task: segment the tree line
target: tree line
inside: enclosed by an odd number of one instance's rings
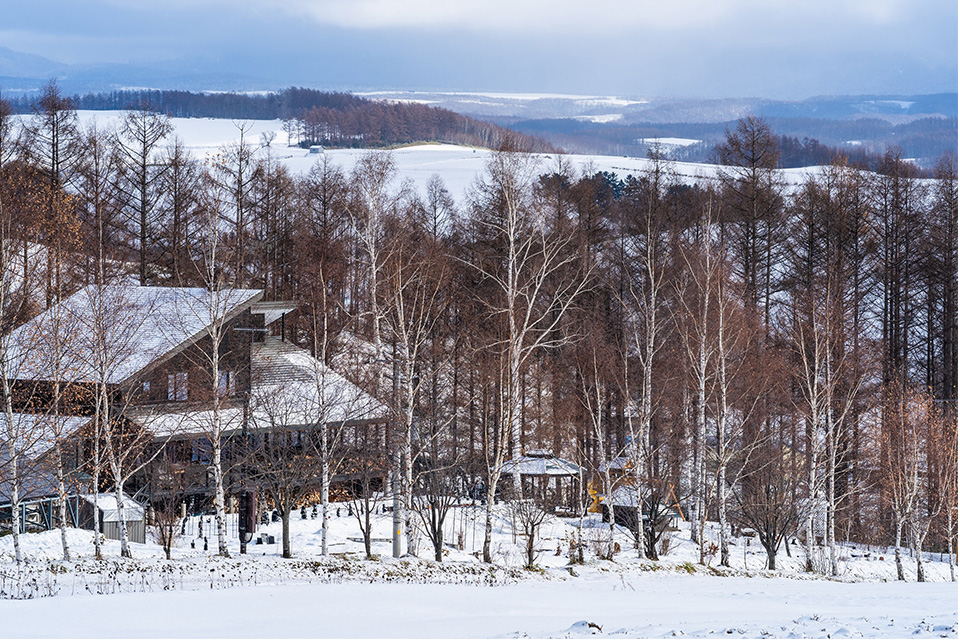
[[[176,139],[167,116],[144,107],[128,111],[116,131],[80,128],[71,102],[50,87],[20,129],[0,102],[0,216],[14,247],[42,246],[44,260],[29,270],[23,259],[19,292],[38,291],[4,307],[4,332],[85,284],[125,274],[145,285],[260,287],[268,300],[293,300],[299,309],[288,325],[288,337],[346,374],[391,408],[391,440],[386,448],[372,440],[350,464],[373,498],[371,478],[389,475],[399,496],[408,549],[416,552],[418,503],[444,512],[441,497],[479,486],[487,508],[483,560],[492,561],[492,520],[497,497],[519,498],[525,492],[519,474],[504,474],[504,461],[544,448],[586,467],[604,496],[615,491],[609,461],[627,457],[635,500],[635,538],[639,556],[656,558],[663,505],[683,504],[703,561],[718,553],[721,565],[730,565],[730,537],[736,528],[754,529],[774,569],[778,552],[803,553],[809,570],[840,573],[838,541],[896,545],[898,576],[906,577],[901,546],[911,546],[922,579],[922,551],[956,549],[957,183],[956,157],[944,157],[932,179],[924,179],[892,148],[875,173],[856,169],[841,156],[791,189],[780,180],[778,140],[763,119],[743,118],[720,145],[718,177],[684,183],[654,149],[649,170],[628,178],[577,170],[561,155],[543,164],[516,139],[505,135],[465,201],[455,202],[437,175],[420,194],[401,182],[390,152],[370,151],[349,171],[322,157],[307,174],[295,175],[243,136],[206,163],[192,157]],[[611,518],[606,555],[615,553]]]
[[[957,146],[957,118],[927,117],[896,125],[880,119],[868,118],[849,120],[779,117],[769,117],[764,120],[777,132],[781,148],[780,167],[793,168],[828,164],[838,155],[846,156],[849,164],[877,172],[887,148],[897,146],[906,158],[912,158],[921,168],[921,176],[932,178],[937,158],[945,151]],[[725,130],[737,127],[735,121],[717,122],[680,122],[623,124],[615,123],[596,123],[563,119],[528,120],[500,119],[502,123],[516,130],[541,137],[573,153],[597,153],[638,156],[646,153],[646,145],[641,143],[642,139],[677,137],[701,140],[702,142],[672,149],[670,155],[672,159],[688,162],[715,162],[717,142],[722,142]]]
[[[252,119],[280,119],[286,121],[285,127],[302,145],[319,144],[342,147],[376,147],[427,141],[437,141],[488,147],[507,132],[503,128],[440,108],[418,103],[386,102],[367,99],[347,93],[292,87],[280,91],[267,93],[203,93],[180,90],[122,90],[73,96],[68,98],[74,109],[103,110],[125,110],[146,105],[152,110],[164,113],[172,117]],[[7,100],[14,113],[32,114],[49,91],[48,86],[38,97],[22,96]],[[533,150],[554,151],[550,145],[533,137],[522,136],[525,144]]]

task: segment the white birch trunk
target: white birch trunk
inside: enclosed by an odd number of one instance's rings
[[[831,352],[828,347],[824,353],[826,375],[826,386],[824,392],[824,398],[826,437],[826,499],[827,505],[825,536],[829,551],[831,576],[839,576],[839,570],[835,537],[836,493],[836,462],[837,458],[836,435],[836,427],[833,406],[833,389],[835,382],[833,378],[834,372]],[[827,331],[829,336],[830,327],[828,323]]]
[[[15,560],[18,566],[23,562],[20,536],[22,527],[20,509],[19,482],[18,454],[14,454],[10,459],[11,490],[12,532]]]
[[[328,538],[329,516],[329,466],[325,455],[321,463],[321,556],[328,556]]]
[[[726,488],[727,479],[726,475],[728,454],[728,416],[729,410],[727,394],[728,390],[727,367],[727,347],[724,341],[725,325],[724,310],[721,305],[718,324],[718,364],[720,404],[717,422],[717,430],[719,462],[717,477],[717,493],[721,566],[730,567],[727,521]],[[720,292],[721,298],[724,293]]]
[[[899,581],[905,581],[905,575],[903,566],[901,549],[902,537],[903,521],[898,518],[895,524],[895,560],[897,572],[897,577]]]
[[[118,510],[118,519],[120,530],[121,557],[132,558],[132,554],[129,542],[129,534],[126,519],[125,508],[123,496],[123,482],[122,478],[116,478],[116,488],[115,492]]]
[[[915,523],[912,527],[912,545],[916,561],[917,577],[917,582],[925,582],[925,576],[922,559],[922,545],[924,536],[921,530],[921,523]]]
[[[223,557],[229,557],[226,532],[224,476],[222,462],[222,438],[223,432],[219,386],[220,370],[220,347],[223,337],[223,317],[221,313],[221,292],[217,287],[209,291],[209,307],[208,320],[211,324],[208,333],[211,340],[211,360],[213,411],[211,430],[212,465],[214,473],[215,492],[214,499],[215,520],[217,532],[218,554]]]
[[[953,511],[952,506],[948,505],[947,510],[948,525],[947,528],[948,556],[948,561],[949,565],[951,582],[956,582],[954,553],[953,530]]]
[[[67,536],[67,496],[66,485],[64,479],[64,470],[60,438],[58,438],[55,447],[55,456],[56,472],[58,488],[58,516],[60,521],[59,526],[64,561],[70,562],[71,556],[69,544]]]
[[[403,448],[403,497],[402,501],[404,529],[407,543],[407,554],[411,556],[417,556],[417,538],[413,516],[413,451],[412,440],[413,420],[412,403],[410,403],[407,410],[407,425],[405,430]]]
[[[215,491],[214,504],[218,546],[218,555],[229,558],[226,535],[225,500],[224,480],[222,467],[221,418],[218,405],[215,401],[214,418],[214,427],[212,435],[212,465],[214,472]]]
[[[15,420],[12,402],[12,387],[10,383],[8,358],[9,352],[8,337],[0,337],[2,341],[3,352],[0,356],[0,375],[2,379],[5,417],[7,422],[7,445],[10,458],[8,467],[11,490],[10,496],[12,517],[12,532],[15,560],[18,566],[23,562],[20,536],[22,527],[20,509],[20,468],[19,463],[20,451],[23,445],[20,430],[20,426]],[[5,249],[0,246],[0,252]]]
[[[482,551],[484,563],[492,563],[492,551],[491,547],[492,539],[492,521],[494,505],[494,492],[493,487],[487,487],[485,519],[484,524],[484,535]],[[493,482],[491,477],[491,483]]]

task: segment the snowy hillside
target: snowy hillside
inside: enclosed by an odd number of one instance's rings
[[[408,179],[424,195],[427,181],[434,174],[440,175],[452,195],[459,201],[484,170],[490,150],[439,144],[426,144],[399,148],[393,151],[401,181]],[[236,121],[225,119],[199,118],[171,118],[175,133],[198,158],[213,157],[222,147],[238,142],[240,136]],[[249,128],[245,134],[245,141],[258,148],[263,134],[274,135],[270,149],[261,148],[258,152],[261,156],[269,153],[295,173],[306,173],[322,156],[301,148],[287,146],[288,139],[280,120],[245,120]],[[648,168],[650,163],[644,158],[615,156],[570,154],[563,157],[579,172],[609,171],[623,178],[630,174],[636,175]],[[671,167],[685,181],[712,179],[717,175],[718,167],[714,165],[674,162]],[[81,111],[77,114],[85,127],[95,124],[101,129],[112,130],[118,122],[122,112],[98,111]],[[322,154],[349,171],[364,149],[328,149]],[[782,170],[783,179],[788,185],[800,183],[814,168]],[[543,154],[540,159],[543,172],[550,172],[556,165],[556,157]]]

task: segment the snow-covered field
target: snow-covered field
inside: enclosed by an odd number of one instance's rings
[[[458,202],[462,201],[467,191],[483,173],[490,154],[489,150],[446,144],[424,144],[393,149],[400,180],[409,180],[422,194],[426,194],[426,183],[433,174],[440,175],[450,192]],[[200,160],[215,155],[224,146],[235,143],[239,138],[238,121],[227,119],[199,118],[171,118],[175,133]],[[288,139],[280,120],[252,120],[243,122],[249,127],[245,134],[245,140],[255,147],[260,145],[262,134],[274,134],[269,153],[295,173],[304,174],[323,157],[295,147],[287,147]],[[651,167],[649,161],[644,158],[613,156],[569,154],[564,157],[580,173],[611,172],[623,178],[630,174],[637,175]],[[685,181],[709,180],[717,176],[718,166],[703,164],[675,162],[670,164],[678,176]],[[77,114],[85,128],[95,123],[100,129],[113,130],[123,113],[118,111],[81,111]],[[357,159],[366,150],[354,149],[327,149],[324,155],[348,171],[352,169]],[[781,170],[783,180],[788,185],[800,184],[815,168]],[[542,171],[549,172],[556,166],[556,157],[543,154],[540,158]],[[268,150],[260,149],[257,154],[265,155]]]
[[[956,589],[950,585],[863,584],[852,585],[823,582],[644,575],[624,580],[603,576],[547,583],[526,583],[494,587],[462,585],[359,583],[245,587],[228,590],[142,593],[6,602],[0,608],[4,613],[3,635],[9,637],[501,637],[577,637],[595,634],[619,637],[787,637],[856,638],[956,637]]]
[[[637,140],[638,143],[652,146],[658,144],[668,148],[673,147],[684,147],[699,143],[702,141],[698,139],[671,137],[662,137],[660,138],[641,138]]]
[[[890,550],[842,547],[840,580],[830,580],[802,573],[803,551],[793,547],[793,558],[781,552],[776,573],[763,570],[763,553],[757,542],[735,539],[730,570],[696,565],[697,550],[684,530],[672,534],[669,549],[658,562],[637,560],[629,538],[622,530],[616,538],[622,549],[611,562],[596,559],[592,542],[601,538],[604,526],[592,516],[585,521],[586,565],[567,566],[567,550],[578,520],[550,518],[541,533],[537,571],[522,570],[522,539],[514,538],[509,513],[502,511],[494,526],[495,568],[480,562],[474,553],[482,543],[482,508],[462,507],[450,516],[444,561],[390,558],[390,514],[376,514],[373,549],[379,560],[364,560],[359,527],[344,503],[330,523],[331,558],[319,557],[319,519],[292,517],[294,560],[280,559],[280,523],[265,525],[260,531],[275,536],[277,544],[251,545],[247,557],[238,556],[238,543],[231,539],[231,560],[215,557],[212,536],[205,552],[197,517],[191,520],[169,563],[155,544],[133,545],[135,559],[120,561],[118,543],[108,540],[104,564],[92,561],[92,533],[70,530],[71,547],[81,558],[71,563],[59,562],[59,532],[24,535],[25,553],[32,558],[18,584],[9,536],[0,539],[0,592],[31,600],[0,601],[3,637],[572,637],[595,634],[628,637],[718,636],[745,637],[957,637],[957,584],[949,582],[949,567],[936,555],[926,558],[928,583],[897,583]],[[420,558],[433,558],[425,539],[419,546]],[[206,517],[201,531],[213,533]],[[908,576],[914,566],[907,556]]]

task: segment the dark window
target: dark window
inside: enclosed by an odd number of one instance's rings
[[[186,401],[188,398],[188,376],[187,372],[177,372],[168,374],[168,401]]]
[[[211,452],[212,448],[210,440],[205,438],[202,438],[197,440],[192,441],[191,461],[203,464],[209,464],[211,459]]]
[[[221,397],[227,397],[236,395],[235,376],[234,371],[219,371],[218,388],[218,395]]]

